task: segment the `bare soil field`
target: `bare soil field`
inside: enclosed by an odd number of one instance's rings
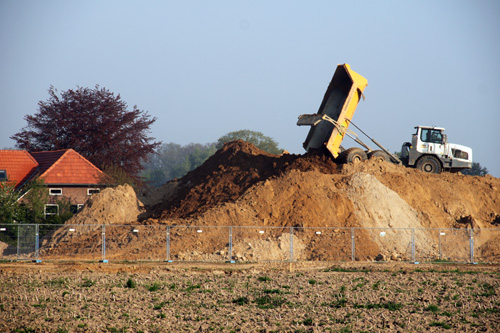
[[[500,328],[500,266],[484,265],[416,265],[400,263],[331,265],[327,263],[277,264],[142,263],[45,262],[37,264],[28,262],[2,262],[0,266],[0,332],[174,332],[180,331],[253,332],[288,332],[415,331],[469,331],[498,332]]]

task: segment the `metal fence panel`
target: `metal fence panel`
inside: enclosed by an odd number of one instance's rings
[[[73,225],[61,225],[47,224],[45,225],[39,225],[39,258],[42,260],[53,260],[73,258],[81,260],[100,260],[102,257],[102,239],[101,235],[102,225],[87,225],[83,224]]]
[[[474,262],[500,262],[500,229],[475,229],[473,233],[473,238]]]
[[[229,244],[229,227],[186,226],[170,226],[170,233],[168,260],[175,261],[226,261],[228,258]]]
[[[18,243],[17,260],[32,260],[36,259],[37,251],[36,253],[37,231],[37,225],[29,224],[18,224]]]
[[[17,260],[18,249],[18,245],[19,231],[18,224],[2,224],[0,227],[0,260]]]
[[[36,260],[40,259],[65,260],[113,260],[222,261],[239,262],[260,261],[381,261],[432,262],[500,262],[500,229],[423,229],[403,228],[399,229],[387,228],[302,228],[280,227],[241,227],[138,225],[72,225],[34,224],[2,224],[0,228],[0,260]]]
[[[294,228],[293,257],[295,261],[352,261],[353,257],[352,240],[352,228]]]
[[[421,228],[417,229],[412,229],[414,244],[414,262],[433,262],[439,259],[439,247],[437,242],[439,234],[439,229],[426,229]]]
[[[129,260],[147,260],[161,261],[166,260],[166,226],[154,225],[108,225],[104,227],[105,255],[105,260],[120,260],[124,261]]]
[[[471,262],[470,231],[467,229],[438,229],[439,231],[438,239],[439,257],[440,261],[459,262]]]
[[[356,261],[414,261],[414,246],[412,229],[378,228],[355,228],[354,234],[355,244],[355,257]]]
[[[286,227],[232,227],[233,242],[232,261],[290,261],[291,257],[291,241],[294,236],[292,228]]]

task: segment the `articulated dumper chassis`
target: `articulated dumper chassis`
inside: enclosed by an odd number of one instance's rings
[[[442,170],[455,171],[472,167],[472,150],[467,147],[447,143],[446,135],[442,134],[443,128],[431,127],[417,127],[417,133],[413,135],[412,142],[403,144],[401,159],[392,154],[379,143],[364,132],[352,122],[353,115],[367,85],[367,79],[352,70],[348,64],[338,65],[330,83],[317,114],[307,114],[299,116],[297,125],[307,125],[311,128],[303,145],[306,151],[317,149],[325,149],[335,158],[344,163],[360,161],[372,157],[380,158],[395,163],[418,168],[423,171],[428,172],[438,173]],[[349,129],[350,124],[356,128],[373,142],[381,150],[373,150],[363,142],[359,138],[354,132]],[[344,149],[341,144],[346,135],[366,149],[356,148]],[[432,133],[439,134],[440,141],[426,141],[419,133]]]

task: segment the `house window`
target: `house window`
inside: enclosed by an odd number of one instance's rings
[[[7,175],[7,174],[6,170],[0,170],[0,181],[6,181],[8,180]]]
[[[50,188],[49,191],[49,195],[62,195],[62,189],[60,188]]]
[[[48,216],[59,215],[59,206],[56,204],[46,204],[44,207],[44,212],[46,219]]]
[[[83,204],[78,204],[76,205],[71,205],[70,207],[70,211],[74,214],[78,213],[82,208],[83,206]]]
[[[98,188],[89,188],[87,189],[87,193],[90,197],[92,195],[100,192],[100,189]]]

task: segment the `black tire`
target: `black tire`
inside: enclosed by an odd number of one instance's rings
[[[356,163],[364,161],[368,158],[365,152],[360,148],[350,148],[341,153],[340,158],[341,162],[344,163]]]
[[[385,161],[390,162],[390,158],[388,154],[381,150],[376,150],[368,153],[368,158],[370,159],[374,158],[378,160],[382,160]]]
[[[436,157],[432,156],[423,156],[417,161],[416,166],[416,168],[424,172],[430,173],[434,173],[438,174],[441,173],[442,167],[440,162]]]

